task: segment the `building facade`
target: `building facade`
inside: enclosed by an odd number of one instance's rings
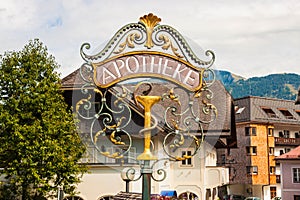
[[[227,191],[226,185],[229,183],[228,168],[224,167],[219,167],[216,165],[217,157],[217,149],[235,146],[236,142],[235,126],[233,102],[231,97],[220,82],[217,80],[212,88],[216,99],[213,103],[218,109],[219,114],[215,121],[205,127],[205,138],[202,143],[201,147],[193,157],[182,161],[172,162],[166,159],[158,163],[157,168],[154,168],[154,176],[160,177],[156,174],[156,169],[163,169],[166,173],[166,179],[160,182],[152,181],[151,186],[151,190],[152,194],[159,194],[163,191],[173,190],[177,192],[179,198],[184,199],[201,199],[212,200],[219,196],[226,195]],[[89,125],[82,121],[80,124],[82,138],[87,146],[88,151],[82,162],[88,165],[90,171],[82,177],[82,181],[77,187],[78,194],[76,198],[83,200],[93,200],[108,199],[121,191],[125,191],[125,187],[126,183],[121,179],[121,173],[124,168],[133,168],[139,173],[140,167],[136,161],[136,157],[143,151],[143,138],[137,136],[133,138],[133,144],[131,149],[128,153],[128,157],[121,159],[115,159],[103,156],[99,151],[90,141],[89,130]],[[74,108],[80,98],[80,86],[82,83],[78,74],[78,70],[61,80],[65,98],[68,104]],[[162,143],[166,135],[164,132],[164,126],[159,122],[163,114],[161,111],[164,105],[160,104],[153,107],[153,114],[158,120],[158,124],[157,133],[151,138],[156,148],[155,153],[160,160],[166,158]],[[131,130],[139,131],[143,125],[144,118],[132,104],[130,99],[127,100],[132,107],[133,120],[129,125]],[[185,145],[171,151],[173,154],[179,156],[193,154],[194,148],[193,139]],[[122,151],[122,148],[114,145],[107,139],[103,142],[101,148],[105,148],[108,153],[114,153]],[[139,180],[129,182],[129,191],[137,193],[141,193],[142,189],[142,182]],[[167,91],[167,84],[155,83],[153,90],[161,94]],[[86,116],[93,116],[97,111],[97,103],[94,103],[95,110],[92,109],[85,112]],[[201,141],[202,137],[196,127],[192,134]],[[128,90],[132,90],[135,85],[124,85]],[[71,199],[75,197],[70,197],[66,194],[64,199]],[[96,94],[91,98],[99,99]],[[184,139],[188,142],[188,137]]]
[[[286,199],[299,200],[300,198],[300,146],[298,146],[298,147],[290,151],[289,152],[279,156],[275,160],[280,163],[281,177],[281,193],[282,199]]]
[[[295,101],[291,101],[276,99],[250,96],[234,100],[236,114],[237,144],[238,148],[223,153],[218,163],[222,163],[229,168],[230,174],[230,193],[235,194],[240,194],[246,196],[255,196],[264,199],[271,199],[275,197],[281,197],[281,190],[280,181],[282,176],[280,166],[275,160],[276,157],[288,152],[296,147],[300,144],[299,131],[300,133],[300,105],[295,105]]]

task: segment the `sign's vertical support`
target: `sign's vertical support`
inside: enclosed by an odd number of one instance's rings
[[[150,200],[151,192],[151,184],[152,170],[150,166],[150,160],[157,160],[157,157],[152,154],[150,149],[151,143],[151,130],[148,129],[151,127],[151,108],[153,105],[161,100],[161,96],[138,96],[137,95],[136,100],[144,106],[144,152],[137,157],[137,160],[141,160],[144,161],[141,171],[142,177],[142,200]]]

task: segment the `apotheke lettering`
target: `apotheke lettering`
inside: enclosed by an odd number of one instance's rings
[[[119,79],[123,80],[134,77],[144,76],[152,76],[164,78],[169,80],[172,79],[176,80],[176,81],[186,85],[191,88],[197,88],[200,83],[199,79],[200,75],[198,71],[183,63],[171,58],[159,55],[145,54],[140,55],[133,55],[121,57],[103,64],[96,65],[96,72],[95,76],[97,83],[101,86],[108,85],[115,81]]]

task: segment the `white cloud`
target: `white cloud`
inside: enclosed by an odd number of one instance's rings
[[[288,0],[244,1],[240,0],[220,1],[206,1],[193,0],[187,1],[171,0],[159,1],[133,0],[129,1],[119,0],[59,0],[47,1],[29,0],[25,3],[21,0],[2,1],[0,8],[0,29],[1,33],[0,44],[0,52],[21,49],[29,39],[40,38],[62,66],[60,70],[64,76],[71,72],[81,65],[82,61],[79,54],[79,47],[85,42],[89,42],[92,49],[96,49],[105,41],[109,40],[115,32],[125,24],[137,22],[140,16],[151,12],[162,18],[162,24],[168,24],[175,28],[181,33],[196,42],[204,49],[211,49],[215,51],[216,57],[216,68],[225,69],[245,77],[265,75],[269,73],[294,72],[300,74],[300,38],[300,2],[296,0]]]

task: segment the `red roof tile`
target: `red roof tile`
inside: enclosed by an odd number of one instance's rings
[[[277,157],[275,158],[279,160],[294,159],[300,159],[300,146],[298,146],[298,147],[290,151],[289,152]]]

